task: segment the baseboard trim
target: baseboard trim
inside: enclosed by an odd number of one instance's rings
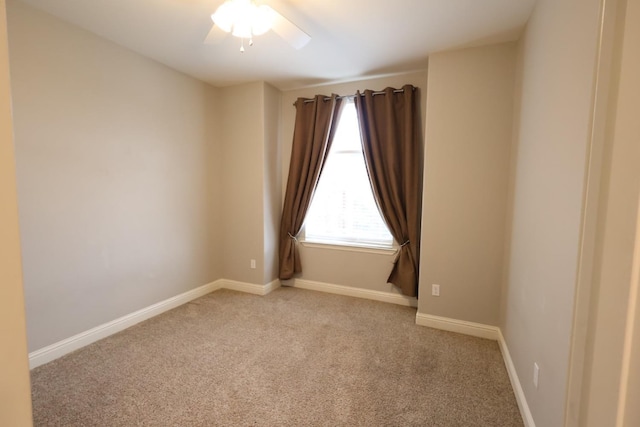
[[[265,285],[261,285],[224,279],[220,279],[157,303],[35,351],[29,354],[29,364],[31,370],[99,340],[107,337],[143,321],[163,313],[200,297],[220,289],[227,289],[264,296],[281,286],[281,282],[277,279]],[[498,342],[525,427],[536,427],[529,407],[516,370],[500,328],[493,326],[426,314],[417,312],[415,324],[434,328],[498,341]],[[294,279],[292,287],[373,300],[406,306],[417,307],[417,299],[387,292],[375,291],[306,280]]]
[[[516,399],[525,427],[535,427],[535,423],[527,401],[513,361],[511,358],[506,342],[500,330],[498,330],[499,337],[498,342],[504,361]]]
[[[218,280],[157,303],[88,330],[40,349],[33,352],[29,353],[29,361],[30,369],[40,366],[99,340],[114,334],[143,321],[184,304],[221,288],[222,286],[222,281]]]
[[[277,279],[265,285],[254,284],[250,283],[230,280],[225,279],[221,279],[221,288],[242,292],[263,296],[268,294],[280,286],[280,281]]]
[[[472,322],[426,314],[418,312],[416,315],[416,325],[424,326],[447,331],[454,332],[497,341],[499,338],[499,327]]]
[[[370,290],[320,282],[312,281],[301,279],[294,279],[290,286],[296,288],[318,291],[340,295],[361,298],[412,307],[417,307],[417,299],[394,293]]]
[[[275,279],[264,286],[265,290],[265,296],[276,289],[281,287],[281,282],[279,279]]]
[[[277,279],[265,285],[261,285],[222,279],[210,283],[170,298],[93,328],[30,353],[29,358],[30,369],[38,367],[83,347],[121,331],[136,324],[165,312],[222,288],[259,295],[266,295],[281,285]]]
[[[421,313],[416,313],[416,324],[433,328],[497,341],[501,352],[523,421],[525,427],[535,427],[535,423],[531,412],[514,364],[509,352],[507,344],[499,327],[432,315]]]

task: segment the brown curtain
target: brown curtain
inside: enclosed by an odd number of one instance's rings
[[[297,237],[301,229],[334,136],[342,102],[335,94],[330,97],[319,95],[311,102],[300,97],[296,102],[296,117],[289,172],[281,222],[279,239],[279,279],[290,279],[294,274],[302,271],[297,244]]]
[[[382,94],[367,90],[362,94],[356,93],[355,104],[360,125],[365,162],[375,198],[381,213],[395,239],[401,246],[388,280],[399,288],[405,295],[417,297],[419,266],[420,231],[422,188],[422,150],[417,90],[412,85],[406,85],[401,92],[388,87]]]

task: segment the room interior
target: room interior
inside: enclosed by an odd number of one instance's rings
[[[438,2],[425,2],[425,10],[388,23],[407,49],[386,41],[385,31],[362,40],[366,20],[357,20],[333,61],[318,61],[338,43],[357,9],[338,12],[335,2],[268,1],[313,35],[309,45],[297,51],[269,32],[240,54],[237,38],[229,36],[214,46],[201,44],[210,27],[208,16],[219,2],[171,1],[141,30],[130,16],[154,10],[148,1],[131,8],[102,5],[103,11],[72,1],[2,0],[0,71],[2,131],[0,150],[1,318],[3,342],[0,425],[29,425],[31,420],[29,370],[204,294],[223,288],[264,295],[281,285],[277,277],[277,237],[295,117],[294,100],[319,94],[353,94],[358,90],[413,85],[420,88],[424,149],[420,298],[405,297],[386,281],[393,257],[389,252],[350,250],[300,243],[304,272],[284,285],[416,307],[416,324],[498,341],[525,426],[632,426],[640,423],[640,409],[631,404],[640,397],[640,333],[637,298],[640,274],[638,135],[639,53],[640,6],[635,0],[530,1],[511,7],[497,0],[485,12],[452,10]],[[410,0],[401,4],[376,3],[377,14],[416,6]],[[475,13],[477,20],[454,25],[449,20]],[[440,296],[431,296],[431,284],[441,284]],[[532,383],[534,363],[539,369],[539,385]],[[372,61],[374,47],[385,53]],[[207,19],[189,21],[196,14]]]

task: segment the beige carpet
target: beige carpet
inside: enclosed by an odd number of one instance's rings
[[[32,371],[34,421],[37,426],[368,426],[523,426],[498,346],[496,342],[415,326],[415,309],[377,302],[290,288],[281,288],[264,297],[224,290],[215,292],[66,356]]]

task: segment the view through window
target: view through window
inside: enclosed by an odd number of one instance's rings
[[[361,143],[357,115],[354,103],[350,99],[343,107],[335,137],[318,184],[305,221],[305,240],[320,243],[366,246],[392,247],[393,239],[377,208],[367,174]]]

